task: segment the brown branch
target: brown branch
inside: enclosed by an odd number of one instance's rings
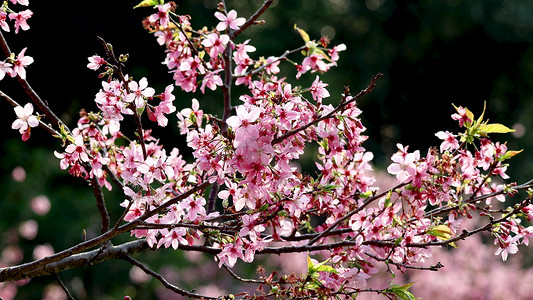
[[[66,270],[82,268],[90,265],[94,265],[101,262],[123,257],[125,255],[132,254],[150,249],[146,241],[144,240],[138,240],[129,242],[116,246],[109,246],[102,250],[98,249],[82,253],[74,254],[63,258],[54,262],[39,266],[24,269],[19,266],[9,268],[1,269],[0,274],[0,281],[16,281],[21,279],[38,277],[57,274]]]
[[[102,188],[96,176],[93,176],[90,181],[95,198],[97,207],[100,214],[101,220],[101,233],[106,233],[109,229],[110,223],[110,219],[109,214],[107,208],[105,204],[104,194],[103,193]]]

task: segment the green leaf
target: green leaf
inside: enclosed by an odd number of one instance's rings
[[[134,8],[145,7],[149,7],[159,5],[161,5],[165,2],[162,0],[144,0],[137,5],[132,8],[136,9]]]
[[[507,151],[504,155],[499,158],[499,161],[503,161],[509,159],[522,152],[523,150],[524,149],[517,151],[515,151],[511,150]]]
[[[329,192],[333,191],[338,188],[340,187],[340,186],[332,184],[328,184],[324,186],[323,189],[325,192]]]
[[[453,231],[447,226],[445,225],[438,225],[429,230],[429,234],[439,239],[444,241],[448,240],[452,238]],[[455,243],[452,242],[448,244],[452,245],[450,246],[456,247]]]
[[[295,24],[294,27],[295,30],[298,31],[298,32],[302,38],[305,42],[306,43],[308,43],[310,40],[309,36],[304,30],[300,28]]]
[[[327,272],[331,272],[337,274],[339,273],[332,267],[324,264],[326,263],[330,260],[328,259],[323,262],[315,264],[313,262],[309,256],[307,256],[308,270],[309,274],[312,274],[320,271]]]
[[[414,283],[409,283],[401,286],[397,285],[392,285],[391,288],[386,289],[386,292],[393,293],[398,296],[399,299],[406,300],[416,300],[416,297],[410,292],[407,290],[415,283],[413,282]]]
[[[481,132],[486,133],[507,133],[516,131],[505,126],[506,125],[499,124],[495,123],[497,124],[492,124],[482,125],[479,129]]]

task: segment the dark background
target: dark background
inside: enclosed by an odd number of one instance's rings
[[[313,40],[327,34],[334,44],[345,43],[348,49],[342,53],[338,66],[322,77],[329,85],[331,103],[337,103],[345,85],[349,85],[354,93],[367,86],[372,75],[381,72],[385,74],[373,93],[361,99],[362,117],[370,138],[365,146],[376,155],[375,164],[380,168],[386,168],[398,142],[422,151],[440,142],[433,134],[440,130],[459,131],[458,125],[450,117],[454,110],[451,104],[466,106],[478,116],[487,102],[486,118],[521,130],[514,135],[496,136],[498,140],[509,140],[509,148],[516,150],[525,148],[524,152],[512,160],[509,173],[517,182],[533,178],[533,84],[533,3],[529,1],[454,0],[442,1],[423,0],[413,1],[372,0],[362,1],[336,0],[309,1],[308,0],[276,1],[263,17],[268,22],[240,36],[237,43],[250,38],[258,50],[253,57],[279,55],[287,49],[299,47],[303,41],[292,28],[295,23],[308,32]],[[18,33],[4,33],[14,53],[28,46],[27,54],[36,60],[27,70],[29,83],[64,121],[74,127],[79,109],[95,110],[94,97],[101,85],[96,73],[86,68],[88,56],[103,54],[97,35],[113,45],[116,53],[130,53],[126,71],[137,79],[145,76],[158,93],[174,81],[162,63],[165,54],[154,38],[142,28],[141,20],[154,12],[149,8],[131,9],[138,1],[94,1],[77,3],[32,0],[29,7],[35,15],[28,21],[32,29]],[[8,103],[1,105],[2,146],[0,150],[1,188],[3,192],[0,201],[0,229],[6,229],[33,216],[26,211],[30,199],[39,194],[48,194],[53,204],[49,216],[38,218],[40,230],[36,241],[21,241],[27,260],[35,243],[50,242],[58,251],[73,244],[79,237],[82,228],[98,231],[96,212],[88,186],[58,170],[59,162],[53,157],[52,150],[61,151],[60,144],[40,129],[36,129],[27,143],[20,142],[20,135],[9,127],[16,116]],[[129,269],[127,263],[114,263],[86,270],[67,272],[67,279],[82,277],[89,298],[99,297],[107,293],[116,297],[124,296],[123,281]],[[216,0],[199,1],[179,1],[178,14],[191,14],[193,27],[216,26],[214,15]],[[192,95],[178,92],[175,104],[178,108],[189,106],[193,97],[197,97],[209,112],[221,114],[221,98],[217,92]],[[14,79],[7,78],[0,82],[0,89],[22,104],[29,102]],[[245,17],[249,16],[263,1],[233,0],[226,3]],[[41,284],[19,289],[19,297],[36,297],[51,280],[46,278],[33,280]],[[157,131],[165,145],[176,146],[183,142],[183,138],[174,136],[175,127]],[[11,170],[20,164],[29,174],[25,183],[15,183],[10,177]],[[107,195],[108,206],[116,208],[122,200],[118,192]],[[116,271],[116,279],[108,280],[96,274],[110,268]],[[316,75],[306,74],[299,84],[307,87]],[[288,81],[294,84],[291,67],[286,63]],[[156,265],[164,263],[152,255],[149,259]],[[182,257],[170,251],[164,251],[166,257]],[[143,286],[147,293],[156,284]],[[297,54],[293,60],[302,60]],[[55,223],[46,222],[50,217]]]

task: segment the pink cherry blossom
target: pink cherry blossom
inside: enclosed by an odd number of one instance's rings
[[[311,55],[305,58],[304,59],[301,66],[302,66],[303,70],[306,70],[303,72],[310,70],[314,72],[318,71],[323,72],[327,71],[329,69],[325,62],[323,61],[324,57],[322,55],[316,54],[311,54]]]
[[[132,81],[128,83],[129,88],[131,93],[127,95],[125,101],[128,102],[134,102],[137,108],[142,108],[145,104],[145,98],[151,98],[155,94],[155,90],[148,86],[147,78],[143,77],[138,83],[136,81]]]
[[[457,108],[457,113],[452,115],[452,119],[456,120],[459,122],[459,126],[463,126],[465,122],[470,123],[473,121],[468,117],[466,109],[462,107],[458,107],[460,108]]]
[[[20,28],[25,31],[29,29],[30,27],[27,22],[27,21],[33,14],[34,13],[30,10],[25,10],[19,13],[10,13],[9,16],[10,19],[15,20],[15,33],[18,33],[19,28]]]
[[[225,16],[222,12],[217,12],[214,14],[217,19],[221,21],[216,27],[217,31],[223,31],[228,27],[234,30],[238,30],[240,26],[241,26],[246,22],[245,18],[237,18],[237,13],[235,10],[231,10]]]
[[[212,58],[216,57],[223,52],[226,46],[230,41],[229,36],[224,34],[220,35],[216,33],[210,33],[207,37],[207,38],[202,41],[202,45],[210,49],[209,54]]]
[[[205,93],[205,87],[207,87],[212,90],[214,91],[215,90],[217,86],[222,86],[223,84],[221,77],[217,74],[213,72],[207,72],[202,82],[200,89],[202,93]]]
[[[232,116],[226,121],[229,126],[233,128],[241,127],[245,128],[258,119],[261,111],[258,107],[254,106],[249,106],[241,105],[236,108],[236,116]]]
[[[440,151],[443,152],[446,150],[451,150],[451,151],[455,150],[459,148],[459,143],[454,135],[448,131],[440,131],[435,134],[439,139],[443,140],[443,141],[440,146]]]
[[[106,62],[104,59],[97,55],[95,55],[88,58],[89,62],[88,66],[87,64],[87,68],[88,68],[95,71],[101,67],[101,66],[106,64]]]
[[[171,7],[170,3],[166,3],[162,5],[158,5],[154,8],[157,8],[159,13],[153,14],[149,17],[149,21],[153,23],[158,22],[159,22],[160,26],[166,27],[168,26],[170,21],[168,13]]]
[[[27,103],[24,107],[18,106],[14,108],[16,115],[19,118],[12,123],[12,129],[19,130],[19,133],[23,134],[31,127],[36,127],[39,125],[39,121],[37,117],[33,115],[33,106],[31,103]]]
[[[185,229],[181,227],[177,227],[170,230],[166,229],[166,228],[160,231],[163,236],[164,237],[160,239],[159,242],[157,246],[158,248],[163,245],[167,248],[171,247],[175,250],[179,248],[179,244],[181,244],[188,245],[188,241],[185,238],[186,234],[186,230]]]
[[[25,56],[25,51],[26,53],[27,48],[24,48],[18,55],[16,59],[13,63],[13,69],[14,73],[12,74],[19,74],[17,75],[21,77],[19,78],[25,79],[26,77],[26,72],[25,68],[29,65],[33,63],[34,59],[33,58],[29,56]],[[12,75],[10,76],[14,76],[16,75]]]
[[[400,183],[404,183],[409,181],[413,179],[417,173],[417,169],[416,162],[420,159],[420,155],[418,150],[413,153],[405,153],[406,149],[400,144],[398,144],[399,152],[393,155],[391,159],[394,163],[389,166],[387,170],[390,174],[395,175]]]
[[[10,1],[14,4],[17,4],[17,2],[22,5],[28,6],[29,4],[29,0],[12,0]]]
[[[187,216],[189,220],[194,221],[201,217],[205,217],[206,216],[206,212],[205,207],[206,201],[204,198],[200,197],[196,199],[192,199],[188,198],[179,203],[179,207],[182,209],[187,211]]]
[[[495,240],[495,244],[499,244],[500,246],[495,253],[495,255],[500,255],[502,256],[502,260],[505,261],[507,260],[508,254],[513,254],[517,253],[518,249],[517,245],[516,244],[517,241],[520,236],[517,236],[513,237],[508,237],[506,240],[502,241],[497,239]]]
[[[230,243],[222,245],[222,250],[217,256],[219,260],[219,267],[220,267],[224,264],[225,264],[229,267],[233,267],[237,261],[237,257],[243,259],[243,244],[241,239],[237,239],[234,243]]]
[[[6,73],[10,75],[11,74],[13,74],[12,64],[5,62],[0,62],[0,80],[1,80],[5,77]]]
[[[85,144],[83,140],[83,136],[79,135],[77,135],[76,137],[75,135],[74,143],[69,144],[65,149],[65,152],[71,155],[71,159],[75,161],[79,159],[80,160],[84,162],[89,162],[89,158],[87,152],[87,150]]]
[[[7,20],[7,13],[4,11],[0,10],[0,26],[4,31],[9,32],[10,30],[9,24],[8,24],[6,20]]]
[[[312,84],[310,90],[314,100],[318,102],[321,102],[323,98],[326,98],[330,96],[329,92],[325,89],[328,85],[319,80],[319,76],[316,76],[316,78]]]

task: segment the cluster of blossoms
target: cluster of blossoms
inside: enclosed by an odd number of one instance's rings
[[[20,76],[20,78],[25,79],[26,75],[25,68],[33,62],[33,58],[25,55],[26,47],[15,57],[15,53],[3,61],[0,61],[0,81],[4,78],[6,74],[12,77]],[[27,9],[18,13],[8,7],[8,3],[6,0],[0,8],[0,28],[7,32],[11,30],[7,19],[14,21],[15,34],[19,32],[19,29],[26,30],[30,28],[27,21],[33,14],[31,10]],[[19,4],[27,6],[30,2],[27,0],[10,0],[14,4]]]
[[[248,55],[256,50],[248,40],[235,45],[234,40],[242,28],[251,24],[232,10],[227,13],[223,4],[214,16],[221,22],[212,30],[192,30],[189,16],[175,15],[175,5],[168,3],[154,5],[158,12],[148,17],[144,24],[166,48],[167,57],[164,62],[172,73],[175,85],[187,92],[214,90],[221,86],[227,91],[233,84],[246,86],[249,91],[239,97],[239,104],[233,111],[230,99],[224,99],[224,118],[205,114],[195,98],[191,107],[177,113],[179,128],[193,152],[193,162],[185,161],[176,147],[168,152],[148,130],[143,130],[140,120],[143,113],[160,126],[168,126],[167,115],[176,111],[172,84],[158,96],[145,77],[137,81],[123,73],[121,65],[127,59],[124,55],[117,60],[109,50],[106,59],[96,55],[89,58],[88,68],[93,70],[106,69],[99,77],[107,77],[95,98],[99,113],[83,112],[75,130],[59,129],[66,146],[63,153],[56,152],[62,169],[111,189],[111,181],[123,190],[126,199],[122,202],[125,212],[121,220],[135,225],[130,232],[138,238],[145,238],[150,247],[192,247],[215,254],[220,267],[233,267],[239,260],[251,263],[258,254],[309,251],[316,259],[308,257],[308,276],[285,276],[264,281],[277,296],[290,297],[353,295],[361,291],[382,262],[403,269],[423,266],[431,254],[430,246],[449,245],[481,230],[476,229],[459,231],[460,222],[476,212],[489,222],[481,229],[491,232],[504,260],[533,234],[533,228],[521,226],[520,217],[533,220],[533,208],[528,198],[504,210],[495,205],[506,200],[504,196],[528,187],[499,183],[507,178],[505,161],[518,153],[490,140],[487,134],[511,132],[507,127],[483,121],[483,114],[477,121],[468,109],[459,107],[452,118],[465,128],[465,133],[438,132],[436,136],[443,141],[439,147],[430,148],[424,157],[419,150],[411,152],[400,144],[387,171],[396,177],[397,185],[387,191],[378,191],[370,162],[374,156],[362,146],[366,138],[356,100],[372,90],[378,77],[360,94],[352,96],[346,88],[337,107],[323,102],[331,95],[318,74],[309,88],[295,86],[278,76],[280,65],[290,54],[304,52],[301,64],[291,62],[298,70],[297,78],[306,73],[324,73],[337,63],[344,44],[329,48],[324,38],[317,44],[302,29],[296,28],[306,45],[277,57],[253,59]],[[315,173],[301,171],[298,167],[299,160],[310,143],[318,147]],[[12,126],[22,132],[37,123],[29,107],[17,112],[18,119]],[[127,139],[120,123],[129,115],[135,118],[137,139]],[[398,295],[405,290],[395,286],[378,292]]]
[[[167,55],[164,63],[173,75],[176,86],[187,92],[194,92],[200,85],[200,91],[204,94],[206,87],[212,90],[223,85],[221,74],[226,66],[233,62],[235,66],[231,73],[236,78],[235,85],[246,85],[252,88],[253,82],[253,70],[263,70],[269,75],[277,74],[280,70],[278,66],[282,59],[271,56],[267,58],[261,57],[256,60],[250,58],[249,53],[256,51],[256,47],[249,45],[250,39],[235,45],[231,36],[236,31],[245,23],[245,18],[237,17],[237,13],[234,9],[226,13],[216,12],[215,17],[220,21],[214,30],[208,31],[207,29],[197,30],[192,30],[189,15],[175,15],[175,6],[172,2],[158,6],[158,13],[152,15],[144,21],[144,26],[156,35],[158,44],[165,46]],[[306,43],[308,54],[300,64],[293,63],[298,71],[298,77],[307,72],[325,72],[335,65],[339,57],[338,53],[347,48],[342,44],[329,49],[322,48],[302,34]],[[224,58],[223,53],[228,47],[232,49],[233,56]],[[326,47],[328,42],[324,39],[321,44]]]
[[[13,53],[8,57],[2,61],[0,61],[0,80],[4,79],[6,74],[13,78],[18,76],[22,79],[26,79],[26,67],[34,62],[32,57],[25,55],[27,48],[23,48],[17,56]],[[0,28],[8,33],[10,30],[8,18],[14,21],[15,33],[18,33],[19,29],[26,30],[30,29],[27,20],[33,15],[32,11],[28,9],[17,13],[8,7],[8,3],[6,0],[0,8]],[[12,129],[19,130],[25,142],[30,136],[31,127],[35,127],[39,125],[38,117],[33,114],[33,105],[29,103],[23,107],[19,106],[15,107],[15,112],[18,118],[18,119],[13,122]],[[12,4],[30,5],[29,4],[28,0],[11,0]]]

